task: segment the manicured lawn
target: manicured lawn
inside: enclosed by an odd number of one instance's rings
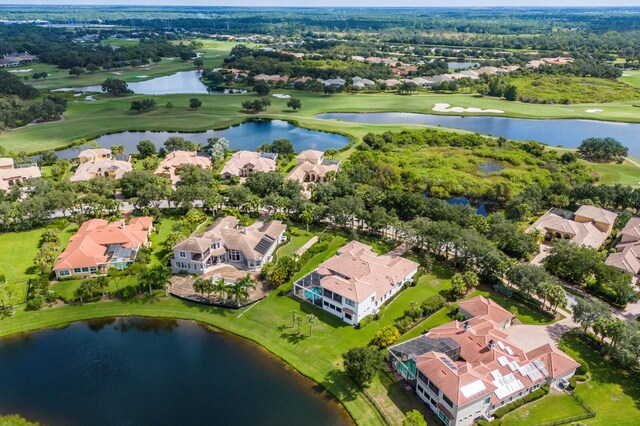
[[[317,233],[310,229],[311,232],[307,233],[306,230],[298,227],[290,227],[288,230],[296,234],[295,235],[289,234],[288,236],[289,240],[276,251],[276,257],[282,257],[287,256],[291,254],[295,251],[299,249],[311,239]]]
[[[502,426],[535,426],[540,424],[557,420],[580,416],[586,414],[585,410],[570,396],[566,394],[558,394],[554,395],[549,395],[539,400],[523,406],[503,417]]]
[[[640,167],[639,167],[626,161],[624,163],[620,164],[607,163],[607,164],[594,163],[588,162],[588,166],[592,168],[598,175],[600,184],[612,185],[616,184],[629,185],[633,187],[640,187]]]
[[[66,301],[71,301],[75,299],[74,293],[80,286],[83,280],[79,279],[77,280],[61,281],[52,284],[50,289],[54,291]],[[105,293],[112,293],[117,291],[117,289],[121,289],[125,287],[136,286],[137,284],[135,277],[127,277],[122,278],[116,285],[116,282],[112,280],[109,282],[109,286],[105,289]]]
[[[165,256],[170,248],[165,247],[165,242],[168,236],[172,231],[172,226],[179,220],[172,218],[162,218],[158,223],[154,223],[156,230],[151,236],[152,247],[153,253],[151,261],[152,265],[158,265],[164,262]]]
[[[37,253],[39,241],[45,229],[37,229],[24,232],[15,232],[0,234],[0,247],[3,247],[0,251],[0,269],[4,271],[7,281],[11,282],[26,280],[35,273],[35,267],[33,264],[33,260]]]
[[[619,78],[619,81],[621,81],[625,83],[635,87],[640,88],[640,70],[627,70],[623,71],[623,76]]]
[[[149,113],[133,114],[129,111],[131,101],[149,96],[135,95],[117,98],[102,96],[95,102],[70,102],[64,121],[27,127],[0,134],[0,145],[14,150],[37,151],[66,146],[78,138],[95,138],[101,134],[130,130],[156,130],[199,131],[230,126],[256,116],[242,113],[240,106],[244,100],[255,99],[254,94],[228,96],[214,95],[201,95],[203,106],[196,111],[189,108],[188,101],[191,95],[175,95],[153,96],[161,106],[170,101],[176,106],[170,110],[161,107]],[[332,96],[285,90],[301,99],[303,106],[298,112],[290,112],[286,106],[287,99],[272,98],[272,105],[266,113],[258,114],[264,118],[296,120],[302,127],[333,132],[340,132],[360,138],[368,132],[417,128],[424,128],[424,125],[376,125],[317,119],[315,115],[322,112],[354,112],[399,111],[425,113],[433,113],[432,108],[437,103],[448,103],[454,106],[504,109],[502,116],[529,118],[578,118],[640,122],[640,116],[632,101],[606,104],[603,113],[589,114],[585,110],[602,106],[598,104],[564,105],[543,105],[504,101],[500,99],[459,94],[451,95],[442,94],[406,96],[391,94],[364,94],[356,95],[344,94]]]
[[[606,360],[597,352],[573,335],[568,334],[563,337],[560,347],[565,352],[579,362],[585,362],[589,365],[591,377],[590,381],[577,385],[575,392],[579,396],[597,412],[596,417],[582,422],[589,425],[637,425],[640,418],[640,380],[637,375],[628,373]],[[552,411],[556,408],[551,405],[547,408]]]

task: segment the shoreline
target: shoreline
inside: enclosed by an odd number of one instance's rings
[[[347,401],[340,399],[338,390],[333,390],[323,384],[321,379],[314,376],[312,372],[301,369],[287,359],[286,355],[260,342],[259,335],[251,336],[238,330],[233,330],[216,320],[220,310],[227,313],[231,311],[220,307],[213,307],[209,310],[203,310],[201,305],[172,297],[159,296],[155,299],[155,303],[143,303],[139,300],[131,302],[124,302],[112,300],[89,303],[81,305],[65,305],[53,307],[31,312],[25,311],[23,306],[19,307],[16,314],[31,316],[40,313],[43,318],[34,322],[19,321],[16,328],[6,331],[3,326],[4,322],[12,317],[0,321],[0,339],[10,338],[44,330],[65,328],[74,323],[86,321],[118,317],[136,317],[192,321],[203,326],[250,342],[279,360],[287,367],[319,386],[336,400],[354,424],[359,424],[366,423],[366,419],[361,419],[361,423],[357,422],[360,417],[356,411],[346,403],[359,400],[365,403],[381,424],[390,424],[377,405],[372,403],[369,395],[364,391],[359,391],[359,398],[354,398]],[[193,314],[169,308],[168,312],[162,304],[170,304],[172,300],[192,309],[198,309]],[[58,314],[61,310],[72,311],[71,318],[61,318]],[[242,313],[244,308],[231,310],[232,314]],[[157,308],[147,306],[156,304]]]

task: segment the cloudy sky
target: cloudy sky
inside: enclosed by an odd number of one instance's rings
[[[0,0],[0,4],[49,4],[102,5],[106,4],[115,5],[184,5],[237,6],[263,6],[334,7],[365,7],[369,6],[380,7],[421,7],[438,6],[461,7],[512,6],[567,6],[578,7],[583,6],[587,7],[602,6],[640,6],[640,0],[514,0],[403,0],[396,3],[385,0],[261,0],[145,0]]]

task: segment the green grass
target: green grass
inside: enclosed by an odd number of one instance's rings
[[[600,78],[565,76],[531,75],[509,78],[510,83],[514,84],[518,89],[519,98],[539,103],[546,102],[562,103],[566,102],[575,103],[588,103],[596,102],[601,103],[623,101],[640,98],[640,93],[637,89],[620,82]]]
[[[619,78],[619,81],[621,81],[625,83],[634,87],[640,88],[640,70],[627,70],[623,71],[623,76]]]
[[[578,384],[574,392],[595,410],[597,414],[595,418],[583,421],[583,423],[590,425],[637,425],[640,417],[640,381],[637,375],[629,373],[614,365],[597,352],[580,340],[576,335],[566,334],[561,341],[560,348],[578,362],[585,362],[589,365],[591,378],[587,383]],[[556,408],[550,404],[547,409],[551,412]]]
[[[75,300],[75,291],[79,288],[83,281],[81,278],[76,280],[60,281],[52,284],[50,288],[66,301],[71,301]],[[124,277],[116,283],[115,281],[111,280],[108,287],[105,289],[105,293],[115,293],[118,289],[122,289],[125,287],[132,287],[137,285],[136,277]]]
[[[291,254],[295,251],[299,249],[311,239],[317,233],[313,232],[306,233],[306,230],[298,227],[288,227],[289,231],[293,231],[297,235],[289,235],[289,239],[287,243],[278,248],[276,252],[276,257],[282,257],[287,256]]]
[[[534,325],[545,325],[557,321],[551,317],[544,314],[540,311],[531,308],[524,304],[506,297],[494,291],[487,288],[482,288],[475,291],[473,295],[480,295],[493,300],[506,309],[510,311],[514,308],[517,309],[517,317],[523,324]],[[561,314],[556,314],[558,315],[562,318]]]
[[[74,139],[81,138],[93,139],[102,134],[130,130],[154,130],[199,131],[232,126],[257,115],[242,113],[240,105],[245,99],[255,99],[255,95],[204,95],[200,97],[203,103],[202,108],[194,111],[187,106],[190,95],[175,95],[153,96],[161,106],[170,101],[176,106],[171,110],[161,107],[149,113],[133,114],[129,111],[130,101],[148,96],[135,95],[119,98],[102,96],[95,102],[70,102],[64,121],[20,128],[0,135],[0,145],[12,150],[20,150],[32,152],[68,146]],[[358,139],[371,130],[376,132],[409,128],[424,128],[424,125],[395,125],[376,125],[317,119],[314,114],[331,111],[354,112],[401,111],[423,113],[433,113],[432,108],[435,103],[448,103],[454,106],[503,109],[506,116],[528,118],[576,118],[640,122],[640,115],[632,102],[611,103],[602,108],[603,112],[596,114],[589,114],[584,111],[599,104],[570,105],[540,105],[506,101],[494,98],[483,98],[466,95],[427,95],[405,96],[390,94],[342,95],[328,96],[284,90],[301,99],[303,106],[298,112],[290,112],[286,106],[287,99],[272,98],[272,104],[267,113],[258,114],[264,118],[295,120],[303,127],[317,130],[346,133]]]
[[[38,251],[38,245],[44,231],[44,229],[31,230],[31,231],[0,234],[0,246],[2,249],[0,252],[0,267],[5,273],[8,282],[22,281],[26,280],[35,273],[35,268],[33,260]]]
[[[555,395],[549,395],[540,400],[525,405],[515,410],[504,417],[502,421],[502,426],[535,426],[547,422],[580,416],[586,413],[584,409],[570,396],[566,394],[557,394]]]
[[[600,184],[611,185],[617,184],[628,185],[635,187],[640,187],[640,167],[639,167],[626,161],[621,164],[608,163],[606,164],[586,162],[588,165],[598,176]]]

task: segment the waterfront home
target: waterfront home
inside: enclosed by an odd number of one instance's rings
[[[330,177],[338,172],[341,162],[338,160],[331,160],[325,159],[323,151],[309,150],[304,150],[296,158],[296,165],[285,178],[295,180],[301,183],[310,182],[314,183],[327,181]]]
[[[555,387],[573,375],[579,366],[577,362],[549,343],[528,351],[522,350],[508,340],[508,335],[504,330],[511,322],[497,322],[493,319],[509,318],[514,316],[488,299],[477,297],[461,303],[477,308],[481,313],[462,322],[454,321],[431,329],[428,333],[389,348],[389,359],[393,368],[412,386],[418,396],[438,417],[447,426],[469,426],[479,419],[491,420],[495,410],[544,386]],[[485,304],[484,310],[478,307]]]
[[[224,166],[219,175],[223,178],[228,179],[233,176],[237,176],[243,178],[248,177],[250,173],[259,172],[263,172],[265,173],[275,171],[276,165],[277,154],[271,153],[248,151],[238,151],[233,154],[228,162]]]
[[[212,165],[210,158],[205,156],[200,155],[196,152],[184,151],[177,150],[169,153],[161,162],[154,173],[157,175],[162,175],[166,176],[170,179],[173,186],[180,180],[178,171],[188,164],[206,169],[210,169]]]
[[[372,88],[376,87],[376,83],[373,81],[369,79],[358,77],[353,77],[352,80],[352,86],[357,89]]]
[[[131,219],[128,224],[123,221],[111,222],[101,219],[92,219],[83,223],[76,234],[72,236],[67,247],[60,255],[53,269],[58,278],[62,278],[74,276],[88,276],[106,273],[109,268],[113,267],[123,269],[135,261],[139,249],[144,246],[150,246],[149,236],[153,230],[153,221],[151,217],[137,217]]]
[[[338,317],[348,324],[357,325],[364,317],[377,313],[385,302],[401,291],[405,284],[411,282],[419,267],[418,263],[396,256],[375,254],[371,246],[353,240],[338,250],[335,256],[321,263],[317,268],[294,283],[294,295],[321,308]]]
[[[234,266],[240,269],[253,270],[259,269],[266,263],[270,262],[274,251],[277,245],[285,241],[285,235],[286,225],[279,221],[257,222],[249,226],[241,226],[238,219],[230,216],[219,219],[203,232],[186,239],[172,247],[173,255],[171,259],[171,266],[173,273],[183,273],[204,275],[219,265],[226,264]]]
[[[605,241],[612,231],[614,223],[618,215],[616,213],[594,206],[582,205],[575,213],[560,209],[552,208],[542,216],[527,229],[527,233],[537,230],[552,238],[568,240],[577,245],[582,245],[598,249]]]
[[[87,149],[80,152],[78,156],[78,160],[81,164],[86,162],[100,160],[110,160],[113,158],[112,153],[110,149],[102,148],[96,148],[94,149]]]
[[[605,264],[618,268],[633,275],[633,283],[637,284],[640,273],[640,217],[632,217],[618,234],[615,248],[616,252],[609,255],[605,262]]]
[[[0,191],[6,192],[18,184],[33,178],[37,178],[41,177],[41,171],[37,166],[32,165],[16,168],[14,162],[13,158],[0,158]]]

